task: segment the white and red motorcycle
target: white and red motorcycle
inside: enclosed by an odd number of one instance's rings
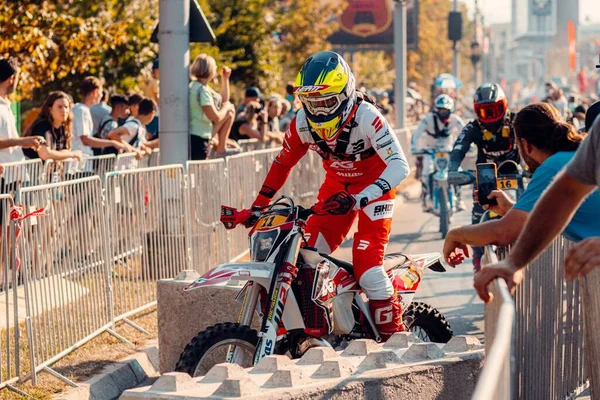
[[[278,201],[263,209],[238,211],[223,205],[220,219],[229,230],[251,217],[257,220],[249,234],[251,262],[228,263],[215,267],[185,289],[190,290],[203,287],[245,283],[237,297],[242,306],[238,322],[219,323],[199,333],[185,348],[176,366],[176,371],[186,372],[193,376],[205,375],[213,365],[224,361],[250,367],[264,357],[275,354],[287,354],[293,358],[300,358],[310,347],[323,346],[342,348],[352,339],[367,338],[381,340],[369,310],[368,300],[356,281],[351,264],[320,253],[308,246],[304,237],[304,228],[309,217],[317,212],[318,206],[307,209],[295,205],[292,199],[282,196]],[[404,312],[403,318],[407,330],[413,332],[423,340],[445,343],[453,336],[444,316],[430,305],[412,301],[427,268],[439,272],[445,272],[438,253],[410,256],[399,252],[385,256],[384,266],[401,298]],[[250,328],[255,313],[262,319],[260,332]]]

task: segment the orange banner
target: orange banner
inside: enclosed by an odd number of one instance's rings
[[[576,36],[575,25],[572,21],[568,21],[568,39],[569,61],[569,67],[571,71],[576,71],[576,51],[577,53],[576,44]]]

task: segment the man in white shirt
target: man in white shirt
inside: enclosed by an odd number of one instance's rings
[[[102,95],[102,84],[98,78],[89,76],[85,78],[80,86],[80,90],[82,98],[81,102],[74,105],[72,110],[73,116],[73,135],[71,143],[71,150],[75,151],[80,150],[84,156],[90,157],[94,155],[92,148],[97,148],[114,147],[121,150],[125,150],[125,146],[119,141],[98,138],[94,137],[93,122],[90,107],[99,103]]]
[[[28,137],[20,137],[17,131],[15,117],[12,112],[11,107],[11,103],[8,96],[15,91],[18,81],[20,70],[16,59],[7,59],[0,57],[0,164],[23,161],[25,159],[22,148],[30,148],[37,150],[44,141],[44,139],[36,136]],[[6,193],[4,185],[14,183],[15,177],[5,177],[2,182],[2,193]],[[4,180],[9,178],[10,182]]]

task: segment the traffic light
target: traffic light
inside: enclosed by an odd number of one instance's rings
[[[459,11],[450,11],[448,19],[448,40],[456,42],[462,40],[462,13]]]

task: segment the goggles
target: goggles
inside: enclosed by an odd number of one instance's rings
[[[334,94],[323,95],[315,94],[300,95],[298,96],[300,100],[306,107],[310,114],[317,116],[327,116],[336,112],[346,98],[345,94]]]

